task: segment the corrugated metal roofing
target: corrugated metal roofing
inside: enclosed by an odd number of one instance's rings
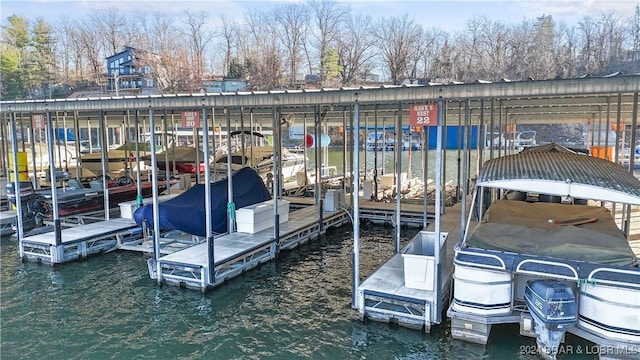
[[[610,161],[589,156],[564,152],[525,152],[489,160],[485,162],[478,176],[477,185],[525,191],[535,191],[564,196],[577,196],[589,199],[614,201],[640,205],[640,180],[634,176],[621,166]]]

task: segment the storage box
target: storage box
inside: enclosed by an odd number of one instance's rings
[[[371,199],[374,192],[374,184],[373,180],[366,180],[363,182],[362,197],[366,200],[367,200]]]
[[[274,213],[273,200],[269,200],[267,201],[247,206],[236,210],[236,223],[238,232],[254,234],[274,226]],[[288,221],[289,207],[289,201],[283,200],[278,200],[279,223],[281,224]]]
[[[323,210],[329,212],[337,212],[340,208],[344,206],[345,199],[343,190],[328,190],[325,195]]]
[[[380,182],[381,188],[385,190],[390,189],[395,186],[396,186],[397,181],[397,175],[396,173],[392,173],[390,174],[385,174],[381,176],[380,177]],[[401,180],[402,184],[406,184],[407,178],[407,174],[405,173],[401,173]]]
[[[133,219],[133,213],[138,209],[137,200],[132,200],[130,201],[122,202],[118,204],[120,209],[120,218]],[[176,196],[176,194],[172,194],[168,195],[162,195],[158,196],[158,201],[159,203],[170,199]],[[143,205],[151,204],[153,200],[153,197],[143,198]]]
[[[448,233],[440,233],[440,241],[436,241],[435,232],[420,231],[403,250],[402,254],[404,265],[405,287],[409,288],[432,291],[434,291],[436,270],[438,277],[442,276],[441,271],[438,271],[439,268],[436,257],[434,255],[437,250],[439,253],[439,259],[440,263],[446,260],[446,249],[444,245]]]

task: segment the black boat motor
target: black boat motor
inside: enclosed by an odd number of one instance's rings
[[[545,359],[555,359],[559,349],[559,345],[567,329],[576,325],[577,317],[576,302],[574,292],[570,286],[561,282],[554,280],[529,280],[526,285],[525,292],[525,302],[534,321],[534,327],[538,349],[538,354]]]
[[[23,230],[25,233],[42,224],[42,217],[37,215],[44,210],[38,208],[42,206],[42,202],[39,201],[39,197],[36,193],[31,182],[25,181],[20,181],[19,183],[20,191],[19,192],[21,207]],[[8,201],[14,206],[17,206],[15,186],[14,182],[7,183],[5,188]],[[17,232],[17,216],[16,216],[12,225],[13,230]]]

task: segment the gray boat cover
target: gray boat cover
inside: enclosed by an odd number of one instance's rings
[[[479,223],[467,239],[467,245],[472,247],[548,257],[624,266],[635,264],[637,259],[622,231],[617,226],[609,211],[604,207],[539,202],[531,203],[513,200],[497,200],[491,204],[483,221]],[[565,221],[578,218],[597,218],[597,221],[580,225],[572,225],[564,226],[552,223],[555,221]]]

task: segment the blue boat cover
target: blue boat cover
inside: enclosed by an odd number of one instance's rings
[[[193,235],[206,236],[205,193],[204,184],[196,184],[185,192],[169,200],[159,203],[159,225],[161,230],[179,230]],[[235,208],[237,209],[257,203],[270,200],[271,196],[262,179],[253,169],[246,167],[235,172],[232,176],[233,192]],[[212,229],[214,233],[227,233],[228,184],[227,179],[210,184],[211,194]],[[153,208],[152,203],[138,208],[134,214],[134,218],[139,227],[145,221],[148,227],[153,228]]]

